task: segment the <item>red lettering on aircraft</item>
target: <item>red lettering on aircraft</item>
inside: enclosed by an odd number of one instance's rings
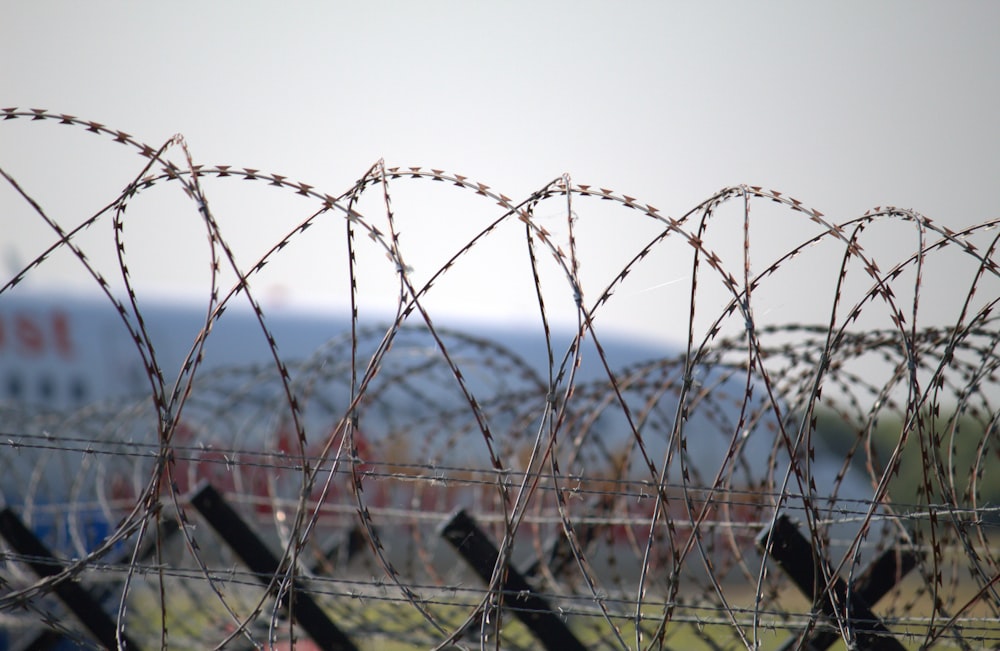
[[[52,315],[52,325],[55,351],[62,357],[68,359],[73,357],[73,346],[70,333],[69,318],[65,312],[55,311]]]
[[[75,351],[71,330],[69,315],[62,310],[54,310],[48,313],[25,312],[0,314],[0,354],[11,353],[26,357],[38,357],[49,354],[55,355],[63,359],[70,359],[74,357]]]
[[[18,344],[19,349],[29,355],[35,356],[41,354],[44,349],[45,343],[43,337],[43,333],[39,324],[29,316],[21,315],[16,315],[14,319],[14,328],[15,338]]]

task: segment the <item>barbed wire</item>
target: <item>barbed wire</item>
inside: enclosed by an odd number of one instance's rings
[[[978,648],[1000,644],[997,537],[1000,483],[989,471],[997,456],[997,219],[954,232],[913,211],[882,206],[839,224],[783,193],[754,186],[726,187],[676,220],[634,197],[559,176],[520,200],[445,170],[375,164],[344,192],[332,193],[253,168],[198,164],[179,135],[156,148],[102,124],[44,110],[0,109],[3,120],[69,126],[132,150],[141,157],[131,181],[93,213],[57,221],[0,160],[0,172],[17,203],[50,229],[55,239],[0,287],[0,312],[53,256],[69,254],[79,263],[131,341],[142,390],[61,410],[12,400],[0,406],[5,522],[23,523],[54,556],[19,550],[6,528],[0,584],[0,624],[13,648],[52,633],[97,648],[93,630],[68,615],[63,585],[82,586],[114,621],[115,646],[270,648],[315,636],[302,621],[302,604],[312,599],[355,648],[552,648],[529,623],[548,615],[568,626],[565,639],[588,648],[781,648],[809,648],[842,639],[851,648],[878,648],[892,640],[917,648]],[[175,369],[155,331],[155,316],[132,278],[128,207],[162,186],[179,187],[192,203],[208,238],[209,277],[197,329]],[[349,326],[301,360],[282,354],[280,329],[262,299],[263,271],[330,221],[342,229]],[[473,267],[485,242],[517,227],[537,311],[536,347],[529,353],[481,335],[438,324],[436,289]],[[602,323],[635,277],[668,246],[691,262],[686,303],[670,307],[688,323],[681,349],[621,363]],[[479,201],[485,218],[432,270],[413,271],[414,244],[402,238],[395,197],[427,182]],[[251,181],[306,202],[302,216],[247,265],[212,210],[208,182]],[[656,226],[624,253],[622,266],[598,282],[582,239],[590,212],[610,210]],[[822,322],[771,322],[763,316],[803,263],[831,265],[808,299],[826,307]],[[246,305],[267,353],[252,363],[212,365],[213,348],[237,304]],[[368,247],[375,247],[397,285],[397,299],[384,325],[370,325],[359,318]],[[272,571],[249,567],[204,500],[227,503],[279,557]],[[764,205],[811,228],[810,234],[766,259],[756,253]],[[94,259],[83,234],[108,223],[115,250],[114,280]],[[908,228],[916,246],[884,252],[867,234],[885,224]],[[742,245],[729,254],[722,226],[735,209]],[[933,302],[926,287],[943,267],[950,300]],[[563,337],[553,323],[577,324]],[[476,560],[472,547],[496,546]]]

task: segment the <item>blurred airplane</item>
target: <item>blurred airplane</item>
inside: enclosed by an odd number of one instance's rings
[[[206,323],[207,308],[192,301],[163,299],[140,302],[141,321],[149,340],[139,346],[122,317],[107,298],[98,295],[85,297],[49,292],[0,296],[0,402],[52,410],[72,408],[108,398],[149,394],[151,386],[140,352],[148,350],[167,381],[178,378],[188,353],[192,351]],[[263,324],[249,308],[229,307],[211,327],[197,372],[205,373],[218,368],[274,363],[275,355],[287,362],[306,360],[331,341],[351,336],[351,319],[331,311],[305,307],[284,306],[266,310]],[[471,337],[494,343],[523,361],[542,376],[547,376],[549,363],[541,327],[536,334],[528,327],[497,327],[477,322],[459,325]],[[614,339],[610,347],[615,367],[660,358],[676,351]],[[552,334],[557,366],[575,334],[564,329]],[[358,326],[371,338],[373,330],[383,335],[390,329],[391,319],[363,322]],[[590,363],[580,366],[578,378],[588,380],[603,375],[603,367]],[[134,331],[138,331],[139,320],[133,314],[127,318]],[[423,346],[434,347],[434,340],[425,336]],[[268,336],[273,338],[276,350],[269,348]],[[454,324],[443,329],[455,333]]]
[[[563,472],[600,483],[625,468],[650,480],[648,458],[676,487],[681,478],[704,487],[720,481],[731,489],[749,489],[769,475],[779,483],[789,466],[775,419],[766,402],[746,400],[746,371],[722,367],[695,369],[696,382],[683,417],[677,407],[685,373],[683,357],[676,350],[602,336],[600,355],[591,335],[585,336],[569,393],[570,363],[557,375],[576,333],[568,328],[551,332],[552,362],[542,327],[493,327],[470,323],[438,329],[435,337],[421,324],[398,329],[388,352],[382,346],[391,325],[363,322],[352,331],[351,319],[329,311],[291,307],[266,308],[263,321],[252,310],[230,307],[214,322],[199,352],[192,392],[183,392],[207,317],[207,306],[181,300],[145,300],[124,318],[108,299],[33,291],[0,297],[0,409],[5,413],[3,502],[15,505],[93,504],[95,490],[106,499],[135,500],[158,448],[157,428],[165,414],[184,410],[173,430],[176,461],[174,480],[182,493],[208,477],[225,490],[242,491],[266,506],[278,497],[276,460],[320,454],[338,422],[342,422],[369,366],[377,370],[357,406],[356,455],[384,466],[406,463],[493,472],[489,455],[502,455],[506,467],[517,467],[533,446],[548,408],[568,405],[556,451]],[[811,462],[797,452],[823,497],[835,489],[839,499],[869,496],[870,486],[850,473],[842,481],[843,459],[820,451]],[[412,480],[391,489],[388,478],[366,494],[368,506],[429,504],[438,499],[469,507],[473,492],[442,487],[424,490],[415,502]],[[90,518],[86,544],[74,543],[79,554],[108,532],[107,515]],[[58,516],[34,519],[35,530],[69,542]],[[307,449],[297,448],[295,426],[307,433]],[[793,481],[784,487],[792,492],[810,489]],[[672,435],[681,416],[684,438]],[[612,373],[618,385],[617,398],[610,381]],[[233,460],[251,459],[244,468]]]

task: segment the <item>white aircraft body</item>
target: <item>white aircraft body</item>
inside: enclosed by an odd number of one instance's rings
[[[510,490],[517,490],[532,450],[543,450],[550,436],[563,479],[596,489],[627,477],[654,487],[662,472],[673,493],[716,485],[748,502],[775,502],[778,492],[808,493],[810,488],[788,477],[788,456],[778,435],[775,416],[764,401],[744,403],[746,375],[737,369],[695,369],[682,427],[676,426],[683,375],[683,354],[612,338],[600,339],[604,356],[598,355],[593,336],[586,338],[569,393],[570,363],[559,380],[558,371],[575,333],[563,329],[552,334],[553,366],[540,328],[441,328],[436,341],[414,314],[388,351],[378,356],[389,325],[360,325],[353,336],[350,319],[314,310],[283,308],[265,310],[264,323],[277,347],[272,350],[256,313],[233,306],[211,325],[189,393],[186,361],[205,329],[207,306],[183,301],[142,301],[144,343],[137,344],[138,321],[131,316],[132,334],[109,299],[34,292],[0,297],[0,403],[5,414],[2,488],[4,504],[24,511],[32,527],[54,547],[84,554],[96,545],[147,484],[162,442],[164,416],[171,418],[172,484],[182,495],[207,478],[226,491],[257,501],[258,511],[272,518],[276,499],[295,500],[304,459],[342,475],[323,495],[321,474],[313,493],[352,519],[358,506],[351,484],[362,479],[364,504],[374,512],[407,509],[447,512],[457,507],[484,508],[497,496],[497,464],[510,470]],[[821,454],[806,464],[815,483],[814,497],[863,498],[871,493],[866,482],[849,474],[841,483],[842,460]],[[637,499],[617,515],[631,513],[639,522],[652,516],[654,500]],[[357,395],[352,443],[345,445],[343,424]],[[150,377],[142,352],[159,368],[162,381]],[[70,530],[86,512],[86,533]],[[367,385],[364,378],[370,367],[377,370]],[[538,500],[553,509],[549,496]],[[617,394],[608,372],[616,374]]]
[[[103,296],[77,297],[55,293],[0,296],[0,401],[51,409],[66,409],[109,398],[150,394],[150,388],[138,346],[111,301]],[[279,358],[288,362],[307,360],[328,342],[351,336],[350,318],[314,308],[280,307],[265,310],[264,326],[247,307],[231,307],[214,323],[207,337],[199,374],[218,368],[274,363],[274,355],[267,343],[263,326],[274,336]],[[191,301],[162,299],[138,305],[153,352],[166,381],[175,380],[205,325],[208,307]],[[527,362],[541,377],[547,368],[544,338],[527,327],[515,328],[466,323],[462,327],[467,335],[497,343]],[[646,361],[667,355],[671,351],[613,340],[613,363],[620,365]],[[573,336],[564,329],[553,334],[557,365]],[[390,328],[390,317],[362,322],[357,326],[371,336],[373,328],[381,328],[381,335]],[[594,365],[587,364],[579,374],[590,380],[603,372]],[[444,325],[445,330],[454,332],[457,328]],[[420,322],[415,315],[407,323]],[[130,316],[134,328],[137,320]],[[428,338],[424,344],[434,346]]]

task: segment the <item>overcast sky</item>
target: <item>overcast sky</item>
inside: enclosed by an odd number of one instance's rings
[[[995,189],[999,174],[1000,4],[992,2],[905,2],[478,3],[22,2],[5,5],[0,22],[0,96],[4,107],[43,108],[95,120],[157,147],[177,132],[183,134],[196,163],[262,168],[339,195],[380,158],[390,165],[435,167],[480,181],[517,201],[566,172],[574,182],[615,189],[677,218],[721,188],[742,183],[781,190],[840,223],[880,204],[912,208],[956,230],[1000,215]],[[141,168],[142,159],[117,144],[62,125],[14,120],[0,123],[0,165],[59,220],[75,224],[111,200]],[[137,284],[204,296],[208,267],[204,233],[193,210],[176,189],[151,191],[138,200],[129,234]],[[440,292],[440,311],[466,316],[516,321],[535,310],[520,231],[514,230]],[[500,214],[491,202],[448,186],[426,195],[413,182],[398,189],[402,244],[417,273],[432,271],[469,234],[454,225],[472,218],[479,228]],[[666,255],[631,285],[622,288],[605,321],[619,328],[674,339],[683,336],[691,262]],[[299,197],[219,182],[205,188],[233,247],[250,261],[316,206]],[[343,248],[343,227],[317,230],[323,244],[304,248],[260,283],[263,290],[299,298],[322,296],[343,300],[345,270],[332,262]],[[595,275],[594,292],[656,233],[634,217],[580,201],[579,217],[603,220],[580,259]],[[0,225],[5,258],[30,261],[53,237],[7,187],[0,190]],[[69,257],[51,263],[35,282],[76,287],[89,282]],[[710,240],[739,266],[740,219],[732,219]],[[782,251],[804,238],[782,218],[760,236]],[[772,295],[757,311],[792,320],[812,319]],[[103,269],[114,269],[106,232],[87,241]],[[787,278],[786,299],[817,292],[799,272]],[[837,253],[817,251],[812,268],[835,277]],[[558,230],[566,203],[551,202],[538,213]],[[881,244],[912,250],[914,236],[887,231]],[[385,286],[372,279],[368,292],[392,297],[391,273]],[[462,234],[452,243],[443,235],[454,227]]]

